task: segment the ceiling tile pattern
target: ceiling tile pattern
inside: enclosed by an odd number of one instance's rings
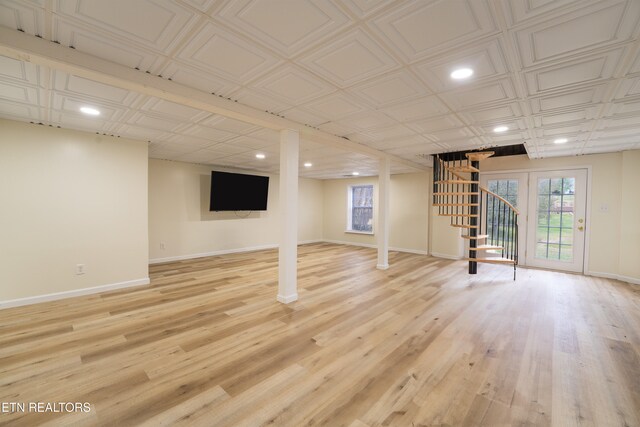
[[[372,38],[361,29],[356,29],[348,33],[340,36],[336,39],[324,44],[319,48],[299,59],[301,63],[318,73],[332,83],[341,88],[347,87],[381,74],[392,69],[399,67],[398,63]]]
[[[589,154],[640,148],[640,2],[636,0],[318,0],[115,0],[106,2],[85,0],[3,0],[0,4],[0,24],[126,66],[299,122],[420,164],[430,165],[429,153],[524,143],[530,158]],[[0,117],[149,141],[150,157],[277,173],[279,138],[277,132],[38,66],[0,56]],[[324,178],[377,174],[377,160],[304,139],[300,149],[300,162],[312,162],[313,167],[300,166],[301,176]],[[461,66],[475,70],[471,79],[452,81],[450,73]],[[89,105],[101,110],[99,118],[82,115],[78,108]],[[394,174],[416,170],[403,165],[393,165]],[[553,144],[554,138],[568,138],[567,144]],[[504,133],[494,133],[495,126],[509,127]]]
[[[254,83],[254,87],[273,97],[291,105],[301,105],[308,101],[336,91],[334,87],[310,73],[288,64]]]
[[[521,64],[526,67],[534,66],[553,59],[560,59],[569,55],[575,55],[596,49],[623,43],[632,39],[638,23],[638,9],[640,5],[637,1],[621,2],[610,2],[604,1],[595,4],[591,7],[581,8],[577,13],[565,14],[553,19],[527,27],[515,33],[520,55]]]
[[[504,76],[508,71],[504,51],[499,38],[493,38],[485,43],[480,43],[473,46],[418,63],[413,67],[418,74],[429,87],[433,88],[438,92],[444,92],[465,85],[465,82],[453,80],[449,76],[452,69],[463,68],[470,68],[474,70],[474,81],[495,79]]]
[[[236,35],[223,29],[212,22],[208,22],[193,36],[179,53],[175,55],[178,60],[188,65],[215,76],[220,76],[228,80],[242,84],[271,69],[281,61],[268,52]]]
[[[99,28],[115,36],[133,40],[140,44],[158,51],[164,51],[177,41],[186,24],[194,17],[188,10],[173,2],[155,2],[148,0],[140,0],[133,2],[126,0],[112,0],[108,2],[101,2],[82,0],[65,0],[56,2],[56,14],[59,19],[77,23],[82,26],[90,26],[94,28]],[[147,19],[150,15],[154,19]]]
[[[228,3],[218,14],[218,20],[240,30],[255,41],[263,43],[285,57],[291,57],[306,49],[311,45],[329,37],[349,25],[350,19],[338,6],[330,2],[324,1],[274,0],[267,1],[255,0],[235,0]]]
[[[18,0],[6,0],[0,3],[0,25],[12,28],[18,29],[32,35],[43,35],[43,31],[45,18],[44,5],[44,0],[26,2]]]
[[[421,1],[399,2],[396,8],[371,21],[371,25],[387,42],[392,49],[397,49],[408,63],[439,53],[475,40],[496,31],[495,22],[487,0],[437,0],[435,1]]]

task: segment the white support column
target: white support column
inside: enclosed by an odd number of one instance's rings
[[[279,253],[279,280],[277,300],[286,304],[297,300],[297,241],[298,219],[298,174],[299,152],[299,133],[295,130],[286,129],[280,132],[280,230]]]
[[[390,159],[387,157],[382,157],[379,163],[378,190],[378,255],[377,268],[382,270],[389,269],[388,259],[389,239],[389,215],[390,171]]]

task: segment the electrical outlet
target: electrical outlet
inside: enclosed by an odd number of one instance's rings
[[[602,203],[600,206],[600,212],[601,212],[605,213],[609,211],[609,205],[606,203]]]
[[[160,243],[160,248],[161,250],[165,250],[165,243],[163,242]]]
[[[76,275],[81,275],[85,274],[85,265],[83,264],[77,264],[76,267]]]

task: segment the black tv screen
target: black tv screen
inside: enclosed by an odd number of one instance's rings
[[[210,205],[210,211],[262,211],[267,210],[268,189],[269,183],[269,177],[212,171],[211,182]]]

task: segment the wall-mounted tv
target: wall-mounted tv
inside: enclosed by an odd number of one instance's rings
[[[267,210],[267,205],[269,181],[269,177],[212,171],[211,180],[210,207],[209,211],[263,211]]]

